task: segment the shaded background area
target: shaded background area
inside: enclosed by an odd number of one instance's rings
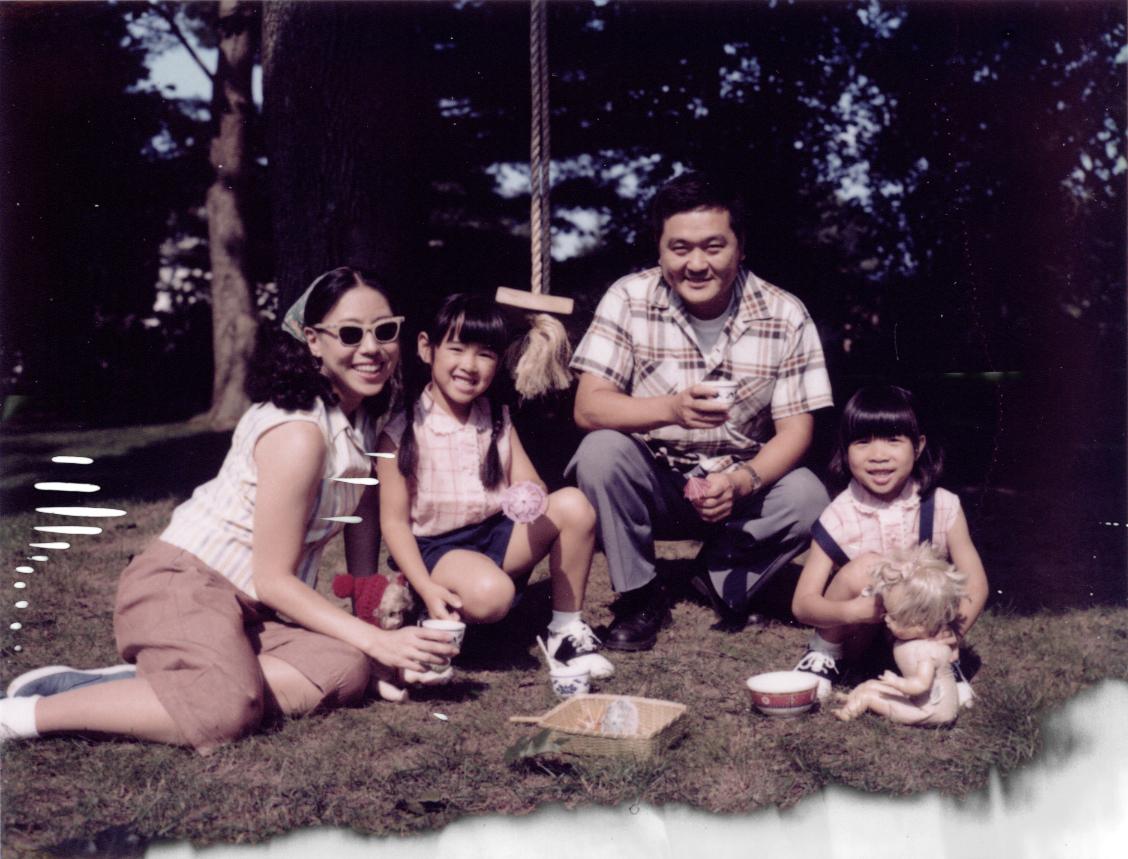
[[[610,282],[656,257],[642,214],[654,187],[687,166],[722,170],[749,201],[748,262],[755,272],[801,297],[819,325],[839,406],[863,383],[884,379],[911,387],[928,409],[929,435],[948,449],[946,485],[960,493],[993,583],[993,603],[1027,609],[1126,600],[1125,395],[1125,11],[1122,3],[866,3],[553,3],[549,8],[553,157],[554,291],[577,300],[568,329],[577,340]],[[214,50],[226,36],[215,4],[28,3],[0,5],[0,380],[4,384],[1,510],[28,509],[42,468],[37,430],[130,426],[188,419],[210,407],[213,327],[205,192],[217,178],[208,157],[221,108],[209,92],[173,95],[150,72],[179,43],[170,19],[215,72]],[[528,284],[528,19],[522,3],[240,3],[255,37],[263,91],[245,125],[248,169],[232,186],[240,192],[247,240],[243,259],[263,325],[319,271],[343,261],[378,266],[404,294],[403,309],[417,318],[438,295]],[[182,435],[98,460],[104,493],[143,499],[183,494],[218,465],[223,439]],[[519,422],[533,456],[551,483],[579,439],[565,394],[523,407]],[[835,415],[825,413],[810,463],[822,472]]]

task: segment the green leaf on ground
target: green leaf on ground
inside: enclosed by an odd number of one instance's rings
[[[504,757],[506,764],[512,764],[520,760],[534,757],[541,754],[558,752],[562,747],[568,743],[568,738],[560,735],[554,735],[550,729],[543,729],[530,737],[519,741],[508,747],[505,752]]]

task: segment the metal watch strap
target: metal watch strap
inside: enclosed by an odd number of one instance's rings
[[[745,461],[738,464],[737,468],[745,471],[750,477],[752,483],[749,495],[756,493],[763,485],[763,481],[752,465],[750,461]]]

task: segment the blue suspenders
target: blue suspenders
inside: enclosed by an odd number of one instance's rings
[[[848,563],[850,559],[825,528],[819,520],[812,527],[812,539],[819,545],[832,561],[836,567],[841,567]],[[933,533],[933,529],[935,509],[935,493],[933,492],[921,501],[918,543],[931,542]]]

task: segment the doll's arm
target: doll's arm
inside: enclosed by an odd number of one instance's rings
[[[937,669],[937,659],[947,660],[948,651],[947,646],[931,640],[919,640],[908,642],[899,642],[894,647],[894,656],[902,675],[902,677],[891,671],[884,672],[880,679],[907,696],[916,696],[931,689]]]
[[[971,539],[966,518],[960,509],[952,527],[947,534],[948,545],[952,560],[957,569],[967,576],[966,587],[967,595],[961,600],[959,614],[955,624],[957,634],[962,638],[973,625],[982,611],[987,598],[988,588],[986,573],[979,555]]]
[[[439,619],[457,618],[457,609],[461,608],[462,602],[458,595],[434,581],[427,570],[410,524],[410,497],[407,483],[394,458],[382,457],[377,460],[377,473],[379,481],[379,510],[381,530],[389,551],[402,572],[424,603],[430,616]],[[386,433],[380,438],[379,453],[394,453],[397,447]]]

